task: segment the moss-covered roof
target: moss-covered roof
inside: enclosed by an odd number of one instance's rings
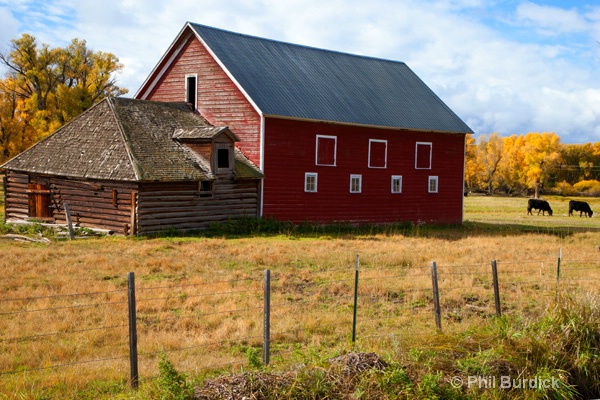
[[[192,137],[216,135],[229,130],[225,127],[214,127],[184,103],[170,103],[120,98],[108,98],[97,104],[29,149],[4,164],[1,168],[32,173],[89,179],[140,181],[208,180],[215,178],[210,169],[210,162],[188,148],[174,136],[175,131]],[[238,178],[263,178],[261,172],[237,149],[234,176]]]

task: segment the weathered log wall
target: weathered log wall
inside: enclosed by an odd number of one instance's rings
[[[172,229],[181,230],[204,229],[214,222],[224,222],[232,218],[238,218],[244,216],[258,216],[258,180],[243,181],[225,180],[218,180],[214,182],[212,196],[200,196],[198,182],[180,183],[145,183],[141,185],[138,197],[138,232],[144,234]]]
[[[214,182],[212,192],[201,194],[199,182],[162,182],[148,183],[74,180],[65,178],[40,176],[7,171],[5,182],[5,220],[27,220],[33,218],[30,214],[28,189],[32,183],[48,186],[51,194],[51,217],[49,222],[60,224],[67,224],[63,203],[68,203],[73,223],[79,226],[111,230],[118,234],[129,233],[147,234],[172,229],[181,230],[204,229],[214,222],[222,222],[243,216],[258,216],[259,194],[259,180],[246,180],[220,179]]]
[[[64,203],[69,204],[73,224],[81,226],[112,230],[118,233],[123,233],[125,224],[131,224],[132,208],[131,193],[137,191],[137,183],[102,181],[89,181],[75,180],[57,177],[30,175],[8,171],[6,175],[6,182],[5,193],[6,197],[5,210],[5,220],[26,220],[35,218],[30,212],[28,187],[32,184],[40,184],[48,187],[50,191],[50,217],[48,221],[59,224],[67,224],[64,208]]]

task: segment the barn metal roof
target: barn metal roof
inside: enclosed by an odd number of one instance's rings
[[[400,62],[321,49],[293,44],[237,33],[193,23],[187,24],[204,43],[257,107],[263,115],[374,126],[456,133],[473,133],[470,128],[404,63]]]
[[[144,181],[209,180],[216,179],[210,169],[210,162],[173,138],[173,132],[210,132],[213,136],[222,132],[229,132],[228,128],[212,126],[185,103],[171,103],[121,98],[110,98],[102,101],[84,112],[75,119],[29,149],[4,164],[0,168],[39,174],[89,179]],[[238,149],[235,153],[234,176],[239,179],[246,178],[260,179],[263,175]]]

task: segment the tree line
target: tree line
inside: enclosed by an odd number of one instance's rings
[[[15,156],[65,124],[105,97],[123,95],[129,91],[116,85],[116,75],[123,67],[116,56],[110,53],[89,50],[85,40],[73,39],[68,46],[52,48],[46,44],[38,44],[35,37],[29,34],[23,34],[20,38],[11,40],[8,54],[0,54],[0,62],[7,70],[0,82],[0,163]]]
[[[521,195],[531,195],[537,198],[542,192],[562,195],[585,195],[596,196],[600,195],[600,143],[568,144],[561,143],[559,136],[552,132],[532,133],[503,137],[497,133],[475,137],[467,135],[466,152],[465,183],[467,191]]]

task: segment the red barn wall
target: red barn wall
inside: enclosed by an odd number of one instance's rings
[[[461,223],[463,206],[464,135],[457,135],[369,128],[268,118],[265,122],[264,187],[263,216],[295,222],[310,221],[324,222],[343,221],[359,223],[380,223],[410,221],[414,222]],[[316,134],[337,136],[337,166],[316,166],[315,161]],[[369,139],[387,140],[387,169],[376,169],[368,167]],[[432,142],[432,169],[415,169],[415,152],[416,142]],[[318,173],[318,191],[313,193],[304,192],[304,177],[306,172]],[[350,174],[362,174],[362,193],[350,193]],[[391,194],[391,175],[402,175],[402,194]],[[439,176],[439,193],[428,193],[428,176]]]
[[[242,141],[237,144],[248,158],[257,165],[260,165],[260,116],[233,82],[222,69],[196,37],[190,37],[176,58],[151,91],[145,98],[149,100],[162,101],[185,101],[185,75],[190,74],[197,74],[198,92],[198,111],[212,124],[216,126],[228,126]],[[160,64],[156,71],[160,71],[164,67]],[[167,55],[163,60],[168,60],[171,56]],[[147,81],[152,82],[153,77]]]

